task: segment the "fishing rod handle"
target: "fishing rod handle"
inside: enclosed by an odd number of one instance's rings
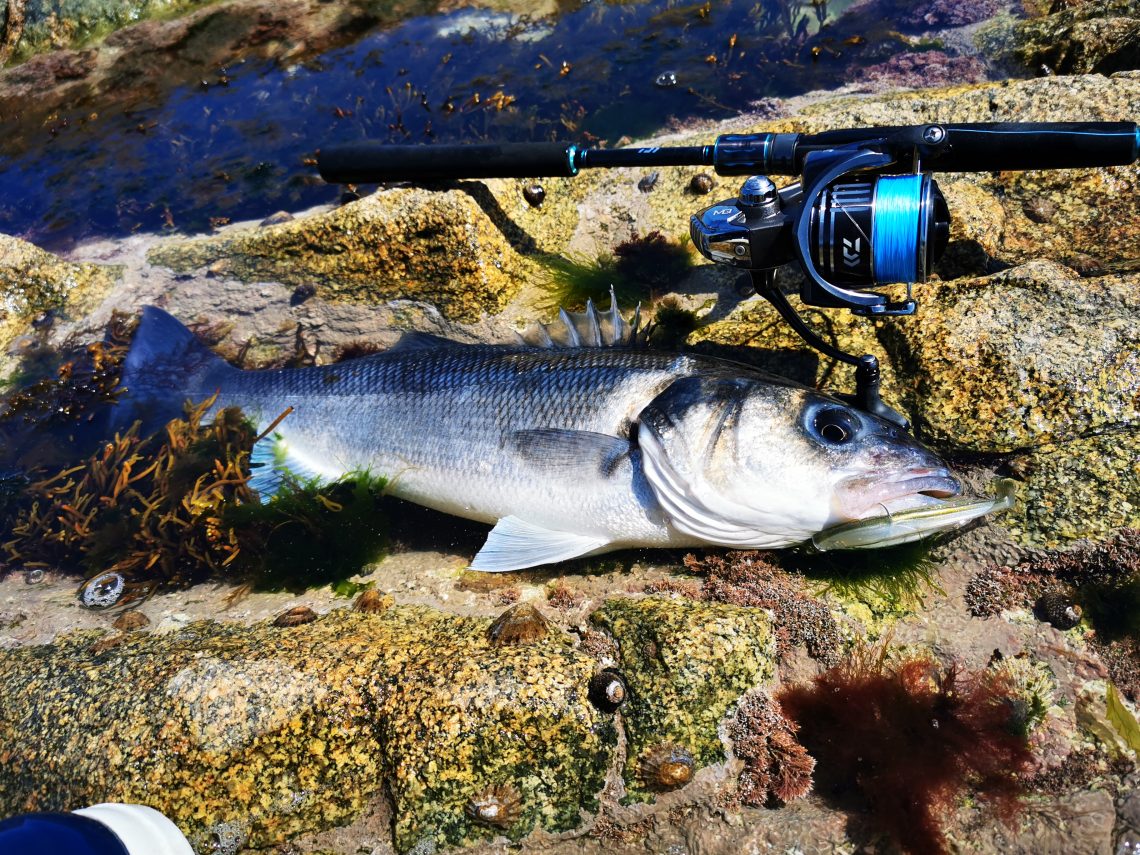
[[[1029,123],[1010,122],[1006,123],[951,123],[842,130],[802,136],[796,154],[801,158],[807,151],[865,142],[878,137],[898,151],[911,147],[919,156],[923,169],[937,171],[993,171],[1099,167],[1130,164],[1140,158],[1140,132],[1135,122],[1055,122]]]
[[[361,142],[323,149],[318,155],[318,168],[323,179],[329,183],[358,184],[404,181],[439,181],[466,178],[521,178],[543,176],[574,176],[578,170],[575,160],[577,146],[566,143],[508,143],[457,145],[390,145],[374,142]]]

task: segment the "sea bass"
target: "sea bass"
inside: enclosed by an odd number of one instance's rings
[[[625,335],[617,310],[601,315],[592,308],[567,328],[577,348],[465,344],[413,333],[386,352],[319,367],[250,371],[233,368],[202,345],[187,328],[160,308],[145,308],[122,375],[131,414],[165,419],[179,414],[184,400],[217,397],[214,410],[236,405],[263,431],[286,409],[292,410],[254,449],[254,488],[268,493],[283,471],[333,480],[355,470],[386,476],[391,494],[437,510],[495,525],[470,567],[486,571],[511,571],[629,547],[693,547],[776,548],[799,544],[832,527],[917,507],[958,494],[959,484],[939,458],[898,427],[827,395],[741,364],[698,355],[602,346]]]

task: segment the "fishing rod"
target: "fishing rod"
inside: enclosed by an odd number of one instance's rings
[[[924,282],[949,241],[950,210],[931,173],[1103,167],[1130,164],[1140,159],[1140,129],[1135,122],[1088,122],[1084,123],[942,123],[838,130],[814,134],[770,133],[720,135],[712,145],[594,149],[561,142],[454,145],[386,145],[370,141],[322,149],[317,162],[322,177],[331,183],[436,182],[467,178],[571,177],[588,168],[671,166],[709,166],[722,176],[746,176],[737,195],[705,208],[691,217],[690,231],[695,247],[710,260],[748,271],[754,291],[768,300],[806,342],[826,355],[855,367],[856,393],[842,396],[858,407],[908,429],[907,419],[881,401],[879,364],[875,355],[851,355],[823,340],[809,328],[775,284],[776,268],[796,260],[806,273],[799,297],[806,306],[847,309],[860,316],[912,315],[917,307],[911,286]],[[905,299],[895,301],[873,289],[898,282],[907,286]],[[778,189],[768,175],[799,176],[795,182]]]

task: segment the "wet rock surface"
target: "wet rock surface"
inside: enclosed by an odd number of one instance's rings
[[[446,316],[471,321],[502,310],[517,290],[523,264],[509,242],[467,193],[457,190],[440,193],[417,189],[397,189],[368,197],[324,213],[281,224],[234,231],[223,236],[199,238],[158,247],[149,254],[149,261],[182,272],[204,271],[208,275],[250,281],[272,281],[294,286],[309,285],[326,300],[372,304],[398,298],[435,304]]]
[[[1080,2],[1053,3],[1044,15],[1025,21],[1003,21],[979,34],[979,46],[991,57],[1037,72],[1042,69],[1055,74],[1110,73],[1135,68],[1140,62],[1140,12],[1133,0],[1080,0]]]
[[[90,311],[104,299],[121,277],[122,268],[91,263],[71,263],[16,238],[0,235],[0,354],[7,352],[17,338],[29,332],[33,321],[45,313],[57,313],[78,317]]]

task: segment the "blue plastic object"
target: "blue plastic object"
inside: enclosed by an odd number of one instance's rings
[[[0,821],[0,855],[130,855],[128,850],[119,839],[108,827],[93,819],[72,813],[39,813],[16,816]]]

